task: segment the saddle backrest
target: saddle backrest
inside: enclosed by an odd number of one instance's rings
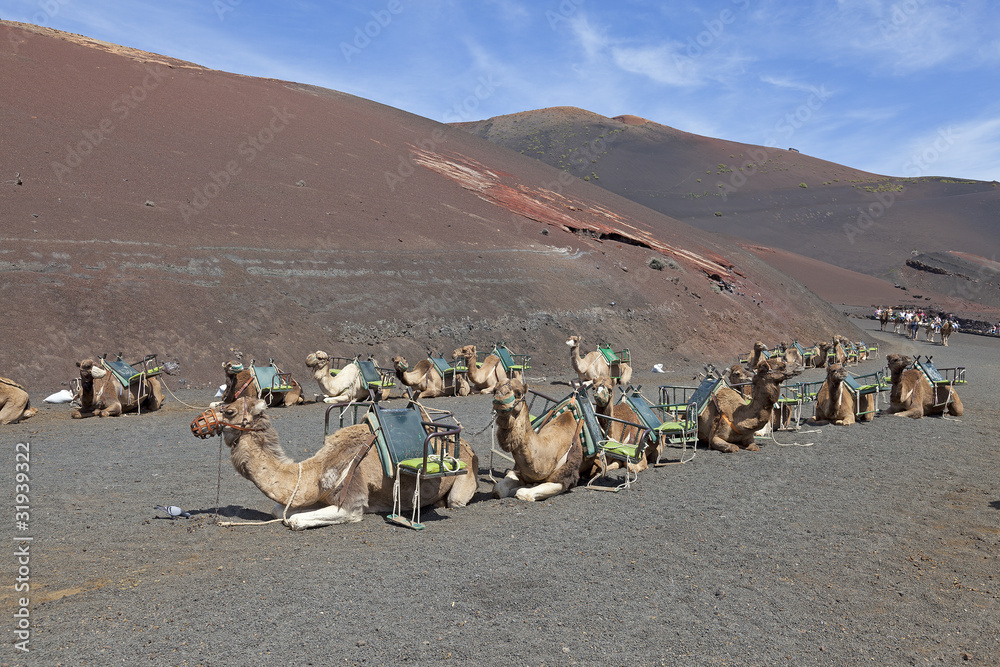
[[[267,366],[251,366],[259,391],[267,391],[282,390],[291,388],[291,385],[287,384],[289,379],[288,374],[283,374],[273,365]]]
[[[389,477],[394,477],[397,464],[403,460],[424,457],[424,444],[429,436],[420,411],[413,405],[403,408],[390,409],[375,403],[365,417],[377,438],[377,443],[384,474]]]
[[[113,373],[123,386],[128,387],[131,382],[142,372],[120,358],[110,361],[105,358],[100,359],[104,366]]]
[[[933,362],[926,360],[918,360],[915,361],[915,367],[921,371],[931,384],[944,383],[949,382],[941,373]]]
[[[511,370],[524,371],[528,370],[530,367],[529,363],[530,357],[524,354],[514,354],[506,347],[504,343],[497,343],[492,350],[492,354],[496,355],[500,360],[506,372],[510,372]]]
[[[637,391],[633,391],[623,395],[622,400],[637,416],[643,424],[645,426],[650,429],[658,429],[662,424],[662,420],[657,416],[648,399]]]
[[[457,367],[453,366],[442,356],[429,356],[428,358],[431,362],[436,370],[444,377],[448,377],[446,376],[458,372]]]
[[[576,392],[576,404],[579,418],[583,420],[582,435],[581,439],[584,446],[584,458],[596,455],[600,449],[602,443],[606,440],[606,436],[597,419],[596,413],[585,386],[581,385]]]

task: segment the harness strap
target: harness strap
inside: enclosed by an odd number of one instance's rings
[[[245,383],[239,388],[234,395],[234,400],[240,397],[242,393],[249,385],[249,384],[253,382],[254,378],[252,372],[249,377]]]
[[[361,460],[365,458],[377,439],[377,434],[372,433],[365,444],[355,455],[348,467],[348,473],[335,500],[336,507],[342,507],[347,495],[348,490]]]

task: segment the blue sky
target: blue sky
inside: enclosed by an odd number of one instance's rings
[[[415,0],[329,1],[184,0],[117,2],[110,0],[0,0],[0,18],[40,24],[187,60],[216,69],[314,84],[364,97],[440,121],[472,120],[550,106],[575,106],[607,116],[633,114],[689,132],[747,143],[795,147],[805,154],[892,176],[945,176],[1000,181],[1000,7],[990,0],[704,0],[696,1],[582,0]]]

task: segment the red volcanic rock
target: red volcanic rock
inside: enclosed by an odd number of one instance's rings
[[[572,333],[630,348],[637,365],[676,360],[726,360],[755,340],[822,339],[850,329],[843,317],[797,283],[726,239],[699,230],[555,169],[449,126],[339,92],[288,82],[235,75],[55,31],[0,24],[0,86],[5,98],[0,140],[4,148],[4,239],[0,261],[3,303],[4,374],[45,392],[74,376],[76,361],[104,352],[136,359],[149,352],[180,365],[179,376],[196,386],[218,386],[222,362],[238,351],[261,362],[271,357],[307,385],[304,357],[316,349],[343,356],[374,354],[386,366],[394,353],[412,358],[474,342],[481,347],[503,340],[515,351],[531,353],[539,375],[570,376],[564,339]],[[654,257],[667,268],[649,268]]]

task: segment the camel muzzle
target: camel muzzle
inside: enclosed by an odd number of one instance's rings
[[[206,439],[222,433],[223,427],[227,424],[220,420],[217,412],[213,409],[209,409],[202,413],[191,422],[190,427],[194,436],[202,439]]]

